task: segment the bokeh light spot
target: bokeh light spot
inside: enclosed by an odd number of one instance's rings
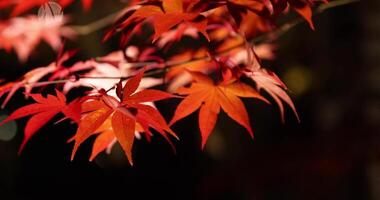
[[[312,78],[311,72],[305,67],[296,66],[291,68],[285,72],[284,77],[284,81],[291,92],[298,96],[304,93],[308,90],[310,89]]]
[[[216,160],[223,160],[223,157],[224,159],[226,153],[225,150],[226,143],[225,139],[219,130],[216,127],[216,129],[213,133],[213,135],[211,135],[206,144],[206,151],[210,157],[211,157]]]
[[[0,126],[0,140],[3,141],[8,141],[12,140],[15,136],[17,132],[17,126],[15,122],[13,121],[12,121]],[[4,114],[0,114],[0,121],[2,121],[8,117],[8,116]]]

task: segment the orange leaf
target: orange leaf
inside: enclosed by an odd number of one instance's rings
[[[92,112],[86,115],[85,116],[81,121],[78,128],[77,132],[75,136],[75,142],[71,157],[71,160],[73,160],[77,150],[81,143],[82,143],[88,138],[92,135],[93,135],[96,130],[101,126],[112,113],[112,110],[106,107],[105,107],[98,110]]]
[[[215,90],[214,90],[209,92],[213,94],[208,95],[210,96],[205,100],[205,102],[200,109],[199,116],[199,126],[201,131],[202,139],[202,149],[203,149],[210,134],[215,126],[217,119],[217,117],[220,111],[220,105],[216,102],[217,98],[215,94]]]
[[[253,132],[252,132],[249,120],[248,114],[246,110],[242,101],[235,95],[227,90],[223,90],[219,88],[218,87],[217,94],[217,98],[218,102],[222,108],[227,114],[230,117],[247,129],[251,136],[253,137]]]
[[[127,117],[127,116],[120,112],[116,112],[113,114],[112,121],[112,128],[115,135],[121,146],[125,152],[131,165],[133,165],[132,153],[132,149],[134,138],[135,126],[135,122],[134,120]]]
[[[197,110],[202,104],[205,100],[209,94],[209,92],[203,90],[199,92],[195,92],[190,94],[183,100],[181,102],[178,106],[172,119],[169,124],[171,125],[183,118],[186,117]]]
[[[310,6],[306,5],[302,7],[293,7],[294,10],[299,14],[307,21],[309,25],[312,30],[315,30],[314,24],[312,20],[312,8],[311,10]]]
[[[215,126],[217,120],[217,116],[221,108],[226,112],[228,116],[244,127],[249,133],[253,137],[248,114],[243,103],[239,97],[244,97],[257,98],[266,101],[263,97],[258,94],[254,89],[243,83],[237,82],[226,84],[220,83],[215,85],[212,79],[205,75],[197,72],[190,72],[195,82],[188,88],[179,88],[179,94],[187,94],[187,95],[177,108],[170,124],[172,124],[194,112],[200,107],[199,118],[199,125],[202,137],[202,149],[204,146],[208,138]]]
[[[91,155],[89,160],[92,161],[96,156],[107,148],[114,141],[115,137],[115,136],[112,130],[108,130],[110,131],[105,131],[97,136],[97,137],[94,143]]]
[[[112,35],[118,31],[123,30],[123,35],[129,35],[136,29],[134,28],[138,26],[145,21],[148,21],[152,23],[154,30],[153,43],[164,33],[183,22],[191,24],[195,28],[201,33],[209,40],[206,30],[207,25],[207,21],[201,13],[197,11],[193,11],[190,9],[194,4],[184,4],[183,0],[163,0],[161,1],[152,1],[142,2],[140,7],[136,9],[127,11],[120,19],[113,28],[106,36],[105,39],[107,39]],[[198,21],[198,17],[202,19]]]

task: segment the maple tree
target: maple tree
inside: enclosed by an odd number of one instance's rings
[[[253,139],[253,129],[249,114],[241,98],[256,98],[270,105],[272,98],[279,108],[281,119],[285,123],[285,102],[290,108],[300,122],[295,106],[287,93],[287,88],[277,75],[264,67],[261,61],[275,59],[274,40],[282,30],[297,23],[281,24],[277,22],[290,12],[297,13],[301,19],[309,24],[310,29],[315,29],[312,17],[316,10],[320,12],[331,7],[329,1],[311,0],[152,0],[143,1],[133,0],[119,13],[111,15],[114,23],[110,24],[111,20],[101,20],[104,24],[88,28],[84,31],[76,26],[70,26],[67,16],[47,16],[23,15],[40,6],[48,6],[50,2],[46,0],[0,0],[0,10],[7,11],[6,19],[0,19],[0,48],[11,54],[13,49],[21,62],[27,62],[32,51],[37,51],[40,41],[48,43],[58,54],[54,62],[46,66],[33,67],[18,80],[0,80],[0,95],[4,109],[18,89],[24,88],[25,97],[30,97],[37,102],[18,109],[2,122],[0,126],[10,121],[29,116],[24,132],[24,138],[19,153],[38,130],[60,113],[74,122],[78,129],[70,141],[74,144],[71,159],[73,159],[81,144],[91,137],[96,136],[89,160],[95,159],[98,154],[112,147],[118,141],[132,166],[133,162],[132,149],[135,140],[143,137],[149,142],[156,132],[164,137],[175,151],[171,138],[179,139],[170,126],[198,110],[198,124],[202,139],[200,147],[204,148],[216,124],[219,115],[222,111],[246,130]],[[104,36],[104,43],[111,38],[120,37],[119,49],[106,55],[81,61],[75,60],[76,50],[69,50],[63,44],[65,39],[75,40],[75,35],[88,34],[88,30],[94,31],[107,27],[108,31]],[[165,119],[156,107],[155,102],[169,99],[176,98],[180,101],[169,123]],[[91,89],[68,103],[65,96],[75,87]],[[47,85],[56,85],[56,95],[43,96],[33,92],[37,87],[44,92]],[[66,9],[75,0],[59,0],[55,2]],[[95,1],[91,0],[81,0],[84,9],[89,10]],[[182,42],[186,40],[191,41],[191,45]],[[150,89],[155,86],[165,90]],[[139,44],[130,41],[141,41]]]

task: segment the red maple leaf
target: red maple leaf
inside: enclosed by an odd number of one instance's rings
[[[49,121],[56,115],[61,112],[67,117],[71,119],[77,123],[79,123],[80,119],[80,107],[79,100],[75,100],[68,104],[66,102],[66,97],[60,92],[56,89],[56,96],[49,95],[45,98],[40,94],[28,94],[38,103],[34,103],[20,108],[13,112],[10,116],[0,123],[0,126],[10,121],[14,120],[28,116],[33,115],[28,121],[25,128],[24,133],[24,138],[19,150],[19,153],[21,153],[26,144],[33,135],[44,125]]]
[[[117,86],[116,92],[119,99],[109,95],[104,91],[100,91],[100,95],[91,97],[82,104],[82,108],[83,116],[79,124],[77,132],[74,137],[75,143],[71,159],[73,159],[78,148],[86,139],[95,134],[101,133],[95,143],[90,161],[100,152],[104,150],[112,141],[115,137],[125,152],[131,165],[133,164],[132,156],[131,152],[135,136],[135,131],[142,130],[149,141],[152,134],[149,128],[153,128],[157,131],[170,142],[167,133],[177,138],[176,134],[171,130],[159,112],[154,107],[144,104],[146,102],[152,102],[174,97],[174,95],[157,90],[149,89],[140,91],[135,93],[143,76],[143,71],[142,71],[127,81],[123,88],[120,82]]]
[[[25,74],[19,79],[15,81],[2,85],[0,85],[0,98],[7,93],[8,93],[5,99],[1,105],[1,108],[4,108],[9,101],[16,92],[18,90],[21,88],[25,88],[25,94],[27,98],[29,96],[33,88],[39,85],[39,81],[48,75],[53,73],[49,80],[54,80],[58,78],[64,78],[71,74],[70,73],[90,68],[92,63],[90,62],[79,62],[75,64],[75,68],[69,71],[63,65],[63,63],[73,56],[76,51],[69,51],[64,53],[60,53],[60,54],[55,62],[53,62],[47,66],[43,67],[39,67],[29,71]]]
[[[197,29],[201,33],[208,39],[209,39],[208,35],[206,31],[207,23],[206,17],[202,15],[199,11],[192,10],[192,4],[184,4],[183,0],[162,0],[160,1],[150,1],[143,3],[136,9],[128,10],[118,21],[111,31],[106,35],[105,39],[109,38],[112,35],[118,30],[123,30],[123,35],[128,35],[135,31],[136,27],[146,20],[150,20],[153,24],[154,32],[153,41],[155,41],[164,33],[168,31],[175,26],[185,22],[189,26]],[[184,33],[182,32],[178,38]]]

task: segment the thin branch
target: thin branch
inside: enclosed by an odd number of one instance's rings
[[[69,81],[75,82],[81,79],[100,79],[107,80],[105,79],[120,80],[126,80],[134,76],[135,75],[123,76],[116,76],[114,77],[110,76],[104,77],[98,76],[100,77],[93,77],[85,76],[79,75],[81,76],[74,76],[70,78],[65,79],[61,79],[52,81],[43,81],[35,83],[26,83],[23,85],[27,86],[29,85],[35,87],[40,87],[48,85],[65,83]],[[156,69],[156,71],[151,71],[144,73],[144,77],[146,77],[158,74]],[[160,69],[161,73],[164,69]]]
[[[119,10],[119,11],[112,13],[109,15],[105,16],[105,17],[86,25],[77,25],[69,26],[79,35],[87,35],[106,27],[115,22],[115,21],[120,15],[124,10]]]
[[[196,57],[189,60],[175,61],[168,61],[164,63],[152,62],[143,62],[127,63],[133,67],[137,67],[152,66],[156,65],[161,68],[159,69],[145,73],[144,76],[150,76],[160,74],[166,71],[170,68],[180,65],[198,61],[203,60],[209,59],[209,56],[203,56],[199,57]],[[305,22],[304,18],[298,17],[290,22],[284,24],[278,28],[274,31],[248,41],[253,44],[271,41],[275,38],[279,38],[296,26],[300,24]],[[80,34],[85,35],[105,27],[110,23],[118,16],[120,12],[117,12],[90,24],[89,25],[72,27]],[[327,10],[338,7],[358,2],[361,0],[337,0],[331,2],[327,4],[323,4],[316,8],[314,12],[313,11],[313,16],[320,14]],[[76,80],[81,79],[113,79],[118,80],[120,79],[125,80],[130,78],[134,75],[129,76],[111,77],[96,77],[80,76],[76,77]],[[54,81],[46,81],[37,83],[33,83],[33,86],[43,86],[51,84],[55,84],[64,83],[68,81],[73,81],[73,79],[62,79]],[[233,50],[245,44],[241,43],[226,49],[222,51],[215,53],[220,56]],[[30,84],[26,83],[26,85],[32,85]]]
[[[316,9],[316,12],[319,13],[320,13],[326,10],[337,7],[353,3],[360,2],[360,0],[338,0],[336,1],[332,1],[327,4],[323,4]]]
[[[61,80],[49,81],[43,81],[35,83],[25,83],[25,87],[26,86],[30,85],[34,87],[39,87],[55,84],[65,83],[69,81],[72,81],[72,79],[59,79]]]

